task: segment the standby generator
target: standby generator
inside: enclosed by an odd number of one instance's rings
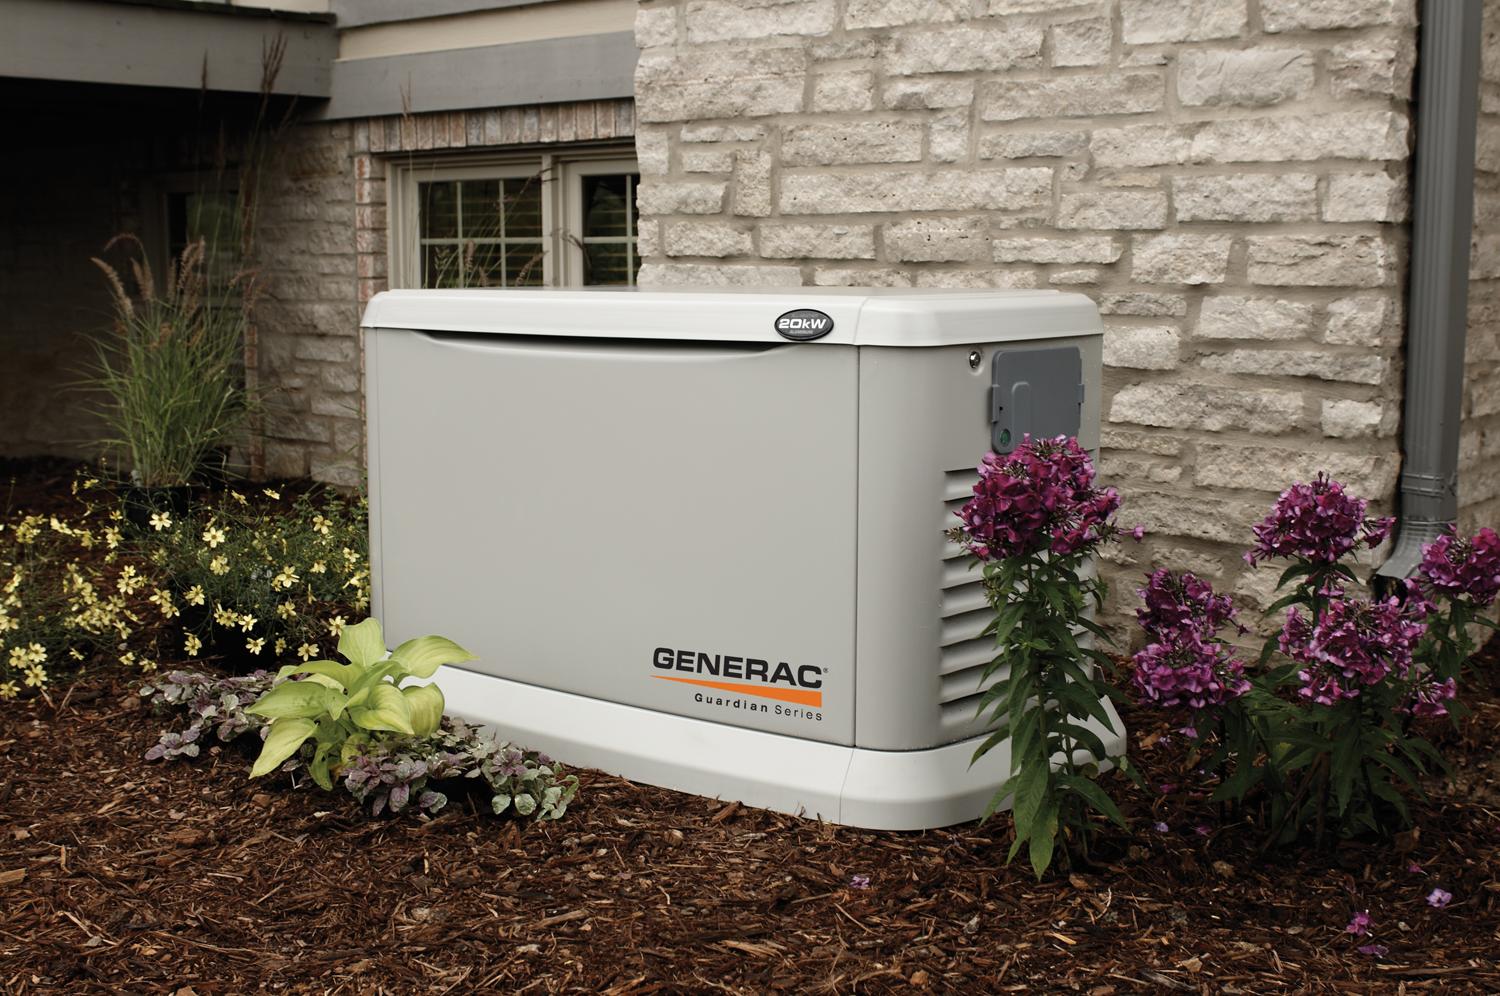
[[[481,659],[437,674],[451,711],[564,761],[658,785],[868,828],[923,829],[976,818],[1009,770],[1004,745],[969,765],[985,723],[976,713],[983,672],[995,653],[979,570],[946,535],[977,479],[976,467],[987,448],[1007,453],[1025,436],[1076,435],[1087,449],[1098,449],[1102,329],[1095,306],[1082,295],[1050,291],[781,290],[429,290],[380,293],[364,312],[373,607],[392,643],[430,632],[455,638]],[[1122,726],[1112,712],[1114,730],[1095,729],[1112,749],[1122,746]]]

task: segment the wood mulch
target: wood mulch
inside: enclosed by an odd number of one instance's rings
[[[194,761],[148,763],[141,757],[171,720],[151,714],[135,693],[139,677],[106,665],[44,699],[0,704],[0,992],[233,994],[246,992],[327,993],[1079,992],[1084,993],[1500,992],[1500,769],[1494,745],[1500,697],[1492,687],[1470,698],[1476,712],[1442,739],[1456,770],[1456,783],[1413,807],[1418,827],[1392,844],[1345,844],[1332,853],[1258,853],[1259,839],[1245,827],[1219,825],[1214,808],[1162,783],[1181,780],[1182,743],[1152,743],[1163,730],[1154,716],[1127,714],[1135,759],[1148,771],[1149,790],[1112,782],[1134,832],[1103,831],[1092,868],[1035,882],[1021,861],[1007,868],[1008,819],[919,833],[872,832],[834,826],[585,773],[579,799],[561,822],[526,827],[456,808],[434,819],[365,817],[348,796],[247,778],[248,756],[231,744]],[[1344,929],[1356,911],[1369,910],[1373,936],[1357,938]],[[1431,909],[1424,897],[1437,885],[1454,895],[1447,909]]]

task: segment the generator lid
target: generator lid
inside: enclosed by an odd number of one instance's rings
[[[818,288],[527,289],[397,290],[377,294],[367,306],[361,324],[367,328],[482,334],[758,343],[797,341],[839,345],[921,347],[1043,339],[1103,334],[1096,306],[1084,295],[1048,290],[986,290]]]

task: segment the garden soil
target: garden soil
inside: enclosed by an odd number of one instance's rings
[[[1008,818],[919,833],[859,831],[582,772],[581,796],[560,822],[526,826],[456,807],[434,818],[364,816],[347,795],[294,785],[286,774],[250,783],[247,753],[230,744],[193,761],[146,762],[141,757],[174,718],[156,715],[138,698],[139,675],[101,664],[46,697],[0,704],[0,993],[172,993],[182,996],[257,992],[378,994],[549,993],[1254,993],[1500,993],[1500,768],[1495,747],[1500,701],[1495,684],[1471,696],[1472,716],[1435,734],[1455,764],[1455,781],[1414,806],[1416,828],[1389,841],[1263,853],[1259,836],[1184,790],[1186,750],[1152,715],[1128,715],[1132,753],[1148,784],[1107,778],[1133,830],[1101,829],[1091,864],[1036,881],[1021,860],[1007,866]],[[42,511],[71,474],[14,492]],[[1346,932],[1353,914],[1368,910],[1370,935]],[[1454,898],[1440,910],[1425,899],[1439,885]],[[1500,661],[1492,644],[1483,669],[1492,680]]]

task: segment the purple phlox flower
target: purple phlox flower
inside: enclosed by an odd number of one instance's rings
[[[1373,956],[1377,958],[1383,958],[1388,952],[1388,947],[1380,944],[1367,944],[1361,945],[1357,948],[1359,953]]]
[[[1211,827],[1205,824],[1199,824],[1194,827],[1195,833],[1200,836],[1209,836],[1211,832]]]
[[[1176,790],[1179,787],[1174,783],[1161,783],[1159,786],[1159,792],[1162,794],[1168,794]]]
[[[1315,703],[1330,706],[1343,699],[1356,698],[1364,687],[1373,686],[1392,674],[1403,680],[1411,673],[1413,648],[1426,631],[1426,624],[1398,597],[1382,600],[1334,599],[1312,624],[1295,609],[1290,609],[1278,642],[1282,652],[1305,666],[1297,672],[1302,685],[1297,694]]]
[[[1372,519],[1364,517],[1368,501],[1348,494],[1343,485],[1320,472],[1312,483],[1295,483],[1281,494],[1264,520],[1252,528],[1257,543],[1245,554],[1245,560],[1253,566],[1262,561],[1280,557],[1296,557],[1322,564],[1335,563],[1362,543],[1374,548],[1388,536],[1394,522],[1393,518]]]
[[[986,453],[972,497],[957,513],[962,523],[963,543],[972,555],[983,560],[1025,556],[1045,550],[1062,557],[1085,549],[1115,534],[1111,518],[1121,502],[1114,488],[1094,488],[1094,470],[1089,456],[1072,437],[1032,440],[1028,434],[1013,452],[1004,456]]]
[[[1235,621],[1236,611],[1230,596],[1217,594],[1209,583],[1190,572],[1176,574],[1166,569],[1160,569],[1147,576],[1146,586],[1137,592],[1145,605],[1136,612],[1138,623],[1154,642],[1171,642],[1181,633],[1194,633],[1205,639],[1210,639],[1227,624],[1234,624],[1243,631]]]
[[[1159,821],[1153,824],[1153,829],[1159,833],[1166,833],[1170,830],[1167,822]]]
[[[1493,529],[1483,528],[1472,538],[1445,535],[1425,547],[1419,572],[1428,586],[1451,597],[1466,596],[1480,609],[1489,606],[1500,592],[1500,537]]]
[[[1196,727],[1190,726],[1185,726],[1177,729],[1176,731],[1188,739],[1197,740],[1199,735]]]
[[[1361,937],[1369,934],[1371,919],[1367,910],[1363,910],[1355,913],[1351,918],[1345,929],[1346,932]]]
[[[1453,898],[1451,893],[1439,887],[1435,887],[1426,897],[1426,901],[1428,905],[1434,908],[1441,909],[1447,907]]]
[[[1409,698],[1400,710],[1419,718],[1433,718],[1449,715],[1445,703],[1454,699],[1457,692],[1456,680],[1452,677],[1440,682],[1436,681],[1424,670],[1412,683]]]
[[[1181,633],[1175,646],[1153,642],[1134,655],[1132,681],[1142,702],[1156,705],[1164,709],[1187,708],[1196,711],[1217,706],[1243,695],[1250,689],[1250,683],[1244,676],[1245,663],[1232,657],[1229,648],[1216,642],[1204,642],[1196,633]]]
[[[1408,863],[1407,870],[1410,873],[1422,875],[1425,875],[1425,872],[1419,864],[1414,861]]]
[[[854,889],[861,890],[870,888],[870,876],[862,874],[854,874],[850,880],[850,887]]]
[[[1145,525],[1137,524],[1128,532],[1132,539],[1138,542],[1142,540],[1146,533]]]

